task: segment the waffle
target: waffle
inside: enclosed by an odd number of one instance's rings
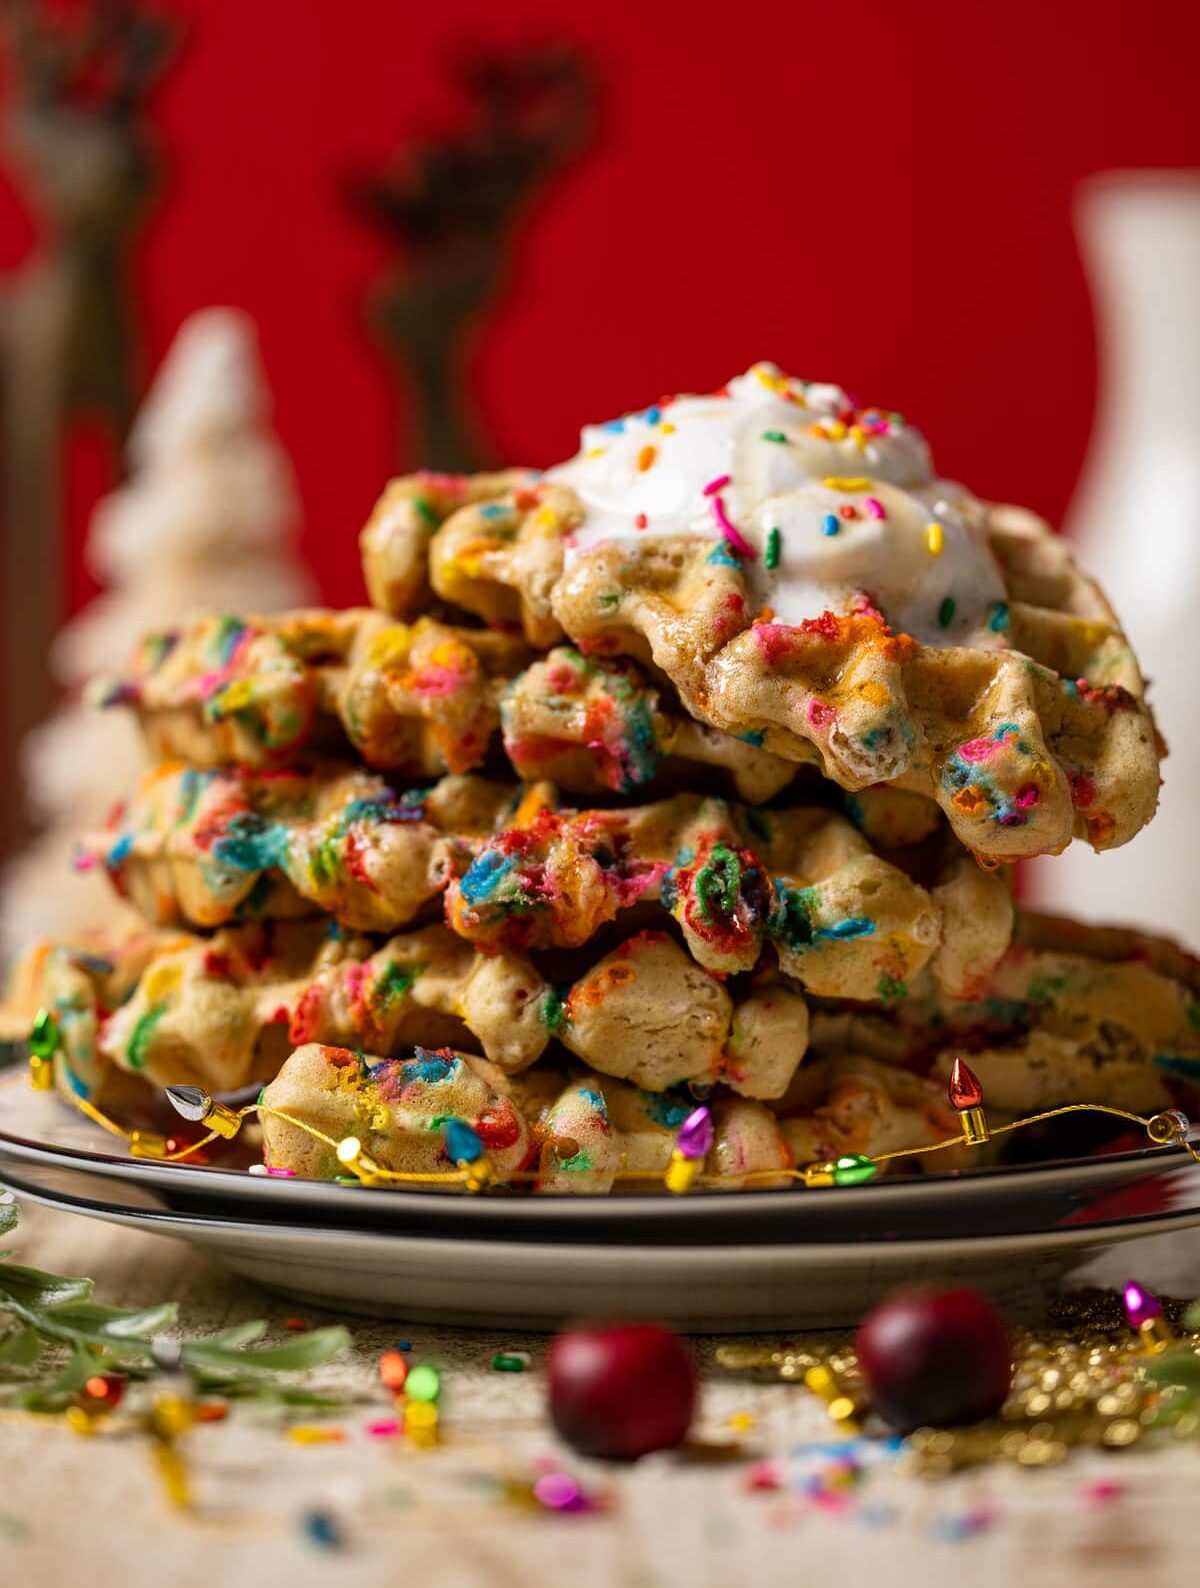
[[[298,917],[324,912],[352,930],[391,931],[410,922],[441,894],[451,876],[465,869],[484,838],[512,820],[520,791],[473,776],[447,776],[430,788],[397,796],[380,776],[347,766],[329,765],[314,771],[199,770],[168,762],[148,771],[130,802],[115,813],[107,830],[83,842],[78,864],[104,866],[119,892],[150,922],[214,927],[240,920]]]
[[[693,717],[791,760],[819,759],[827,777],[852,791],[883,781],[936,799],[965,846],[999,861],[1060,850],[1076,835],[1101,850],[1127,842],[1154,814],[1161,749],[1134,656],[1103,594],[1076,566],[1067,546],[1031,513],[985,506],[931,473],[924,443],[898,416],[853,409],[838,389],[803,386],[762,365],[712,399],[684,399],[586,432],[582,456],[531,488],[450,515],[429,541],[430,578],[437,594],[493,624],[519,625],[531,644],[545,648],[567,635],[590,654],[626,654],[667,676]]]
[[[948,996],[930,977],[918,977],[888,1011],[822,1009],[811,1014],[811,1047],[817,1053],[862,1052],[895,1065],[918,1067],[947,1078],[955,1055],[966,1052],[991,1106],[1024,1114],[1068,1103],[1098,1102],[1139,1112],[1154,1112],[1181,1099],[1192,1108],[1200,1080],[1200,966],[1170,942],[1135,932],[1088,926],[1020,910],[1009,949],[965,997]]]
[[[478,504],[486,509],[488,502],[514,495],[537,483],[536,473],[515,469],[493,474],[449,475],[426,471],[392,480],[384,490],[359,538],[365,582],[371,602],[382,611],[411,614],[425,609],[431,600],[428,572],[428,544],[434,532],[447,517],[467,504]]]
[[[417,1048],[410,1058],[376,1058],[313,1043],[290,1055],[262,1100],[336,1141],[353,1134],[374,1161],[396,1172],[450,1174],[455,1166],[446,1150],[443,1123],[448,1117],[467,1120],[481,1137],[501,1184],[523,1170],[522,1181],[541,1194],[604,1194],[662,1183],[680,1126],[695,1103],[651,1094],[597,1072],[538,1071],[513,1083],[491,1076],[487,1066],[469,1055]],[[788,1184],[792,1166],[829,1160],[847,1152],[880,1153],[928,1145],[957,1134],[957,1120],[942,1091],[932,1083],[864,1058],[821,1059],[807,1076],[810,1111],[782,1119],[761,1103],[718,1095],[710,1104],[715,1136],[703,1170],[723,1190]],[[263,1123],[265,1162],[313,1178],[334,1178],[345,1172],[332,1149],[297,1126],[266,1116]],[[979,1150],[963,1146],[938,1155],[942,1170],[979,1163]]]
[[[635,793],[661,776],[672,782],[711,781],[712,774],[726,781],[737,796],[753,803],[766,802],[786,787],[796,775],[796,763],[698,722],[669,701],[669,693],[654,686],[631,661],[588,657],[571,647],[557,647],[512,680],[500,701],[504,749],[516,773],[525,780],[549,779],[574,792]]]
[[[512,1097],[491,1088],[486,1067],[468,1054],[417,1048],[410,1058],[377,1058],[314,1043],[294,1051],[263,1095],[263,1102],[336,1140],[354,1134],[371,1160],[396,1173],[453,1173],[454,1165],[445,1143],[445,1121],[463,1119],[478,1132],[500,1184],[524,1169],[538,1193],[602,1193],[615,1189],[618,1174],[660,1179],[672,1152],[676,1126],[694,1104],[669,1104],[606,1077],[547,1075],[548,1085],[522,1093],[528,1116]],[[705,1167],[728,1189],[738,1188],[753,1173],[757,1184],[770,1184],[763,1171],[790,1169],[792,1159],[773,1115],[762,1105],[734,1099],[714,1103],[714,1143]],[[263,1120],[264,1160],[272,1167],[315,1178],[333,1179],[345,1172],[332,1149],[300,1127],[267,1115]]]
[[[773,944],[784,972],[817,995],[866,999],[886,997],[938,954],[951,981],[961,974],[962,950],[999,956],[1005,945],[1012,912],[1001,880],[978,872],[968,882],[950,875],[931,894],[894,865],[874,854],[864,836],[845,818],[820,806],[804,806],[769,812],[697,795],[679,795],[643,806],[579,812],[544,809],[483,844],[465,874],[451,881],[446,894],[446,919],[456,932],[485,947],[533,948],[578,947],[632,906],[656,903],[670,912],[698,964],[726,975],[753,968],[768,941]],[[951,944],[942,929],[942,906],[967,933],[960,944]]]
[[[664,933],[640,932],[606,955],[584,950],[554,983],[527,957],[502,950],[483,954],[439,924],[396,936],[378,948],[367,938],[327,934],[318,921],[226,927],[210,938],[160,932],[100,958],[58,949],[34,956],[12,1008],[18,1030],[43,1003],[59,1018],[64,1031],[63,1083],[93,1096],[120,1070],[159,1086],[188,1082],[226,1093],[271,1076],[282,1058],[281,1044],[329,1043],[394,1055],[415,1044],[477,1048],[499,1073],[518,1074],[544,1057],[553,1044],[596,1069],[654,1092],[689,1082],[710,1086],[718,1081],[744,1096],[782,1096],[805,1054],[808,1026],[807,1002],[796,988],[775,977],[728,989]]]
[[[323,1132],[335,1141],[354,1135],[372,1160],[393,1172],[425,1174],[453,1172],[445,1144],[445,1123],[459,1119],[474,1128],[485,1147],[497,1181],[502,1183],[527,1163],[531,1150],[527,1124],[508,1099],[493,1091],[470,1056],[418,1047],[409,1058],[371,1058],[347,1049],[312,1043],[293,1051],[263,1095],[261,1102]],[[288,1120],[265,1114],[262,1119],[264,1160],[310,1178],[334,1179],[347,1173],[332,1148]]]
[[[203,768],[230,765],[269,770],[307,759],[357,752],[370,766],[420,777],[468,771],[482,764],[499,723],[499,700],[507,682],[531,656],[518,639],[484,630],[456,628],[425,617],[410,625],[392,623],[376,611],[358,609],[344,612],[306,611],[275,617],[207,617],[185,628],[151,635],[142,642],[123,678],[99,682],[91,693],[100,704],[132,706],[154,756]]]

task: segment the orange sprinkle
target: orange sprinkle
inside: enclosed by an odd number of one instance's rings
[[[228,1408],[225,1402],[218,1401],[195,1404],[191,1413],[193,1421],[204,1423],[213,1423],[225,1420],[228,1414]]]
[[[380,1378],[384,1385],[395,1393],[399,1393],[403,1388],[408,1375],[408,1360],[404,1353],[394,1350],[388,1350],[382,1354],[379,1363]]]
[[[297,1332],[306,1331],[308,1328],[308,1322],[302,1318],[296,1317],[291,1317],[285,1320],[285,1328],[290,1331]]]
[[[772,621],[774,617],[774,609],[768,605],[761,608],[752,621],[754,623],[768,623]]]
[[[644,472],[650,469],[656,460],[657,450],[653,445],[646,445],[640,451],[637,458],[637,468],[639,472]]]
[[[953,797],[952,802],[960,812],[969,815],[977,811],[984,802],[984,797],[978,788],[974,785],[970,785],[958,791]]]

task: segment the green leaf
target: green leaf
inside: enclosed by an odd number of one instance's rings
[[[207,1346],[239,1347],[258,1339],[266,1332],[268,1326],[266,1320],[251,1320],[240,1324],[236,1324],[198,1339],[192,1343]]]
[[[19,1214],[17,1204],[10,1200],[0,1202],[0,1235],[9,1233],[18,1224]]]
[[[185,1342],[183,1350],[184,1362],[209,1372],[225,1370],[233,1374],[302,1371],[323,1365],[341,1352],[350,1342],[349,1332],[343,1325],[303,1332],[285,1343],[253,1350],[236,1350],[202,1341]]]
[[[1184,1330],[1200,1333],[1200,1301],[1195,1301],[1185,1311],[1182,1322]]]
[[[40,1356],[42,1347],[41,1339],[34,1328],[26,1326],[10,1331],[0,1342],[0,1364],[18,1366],[30,1366],[37,1362]]]
[[[1145,1373],[1148,1380],[1159,1385],[1180,1387],[1193,1391],[1200,1391],[1200,1357],[1188,1350],[1170,1352],[1156,1358],[1146,1366]]]
[[[91,1294],[92,1280],[70,1278],[27,1267],[7,1263],[0,1266],[0,1309],[5,1308],[9,1298],[25,1308],[43,1310],[85,1299]]]

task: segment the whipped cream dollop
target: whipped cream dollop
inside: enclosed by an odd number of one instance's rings
[[[568,541],[567,565],[594,546],[677,533],[713,539],[713,560],[739,561],[747,574],[752,598],[779,623],[794,625],[874,604],[896,633],[908,633],[924,645],[1004,647],[1007,618],[1004,582],[986,537],[986,508],[959,485],[934,477],[926,441],[900,415],[876,408],[857,409],[839,387],[790,378],[771,363],[759,363],[712,395],[680,396],[604,424],[584,427],[578,456],[548,471],[548,479],[572,487],[585,507],[585,519]]]

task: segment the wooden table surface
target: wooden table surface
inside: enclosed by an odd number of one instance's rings
[[[80,1437],[54,1426],[0,1424],[0,1583],[18,1588],[158,1588],[400,1584],[407,1588],[534,1588],[544,1580],[584,1588],[729,1588],[734,1585],[840,1588],[885,1584],[1028,1588],[1044,1584],[1177,1588],[1195,1575],[1200,1443],[1116,1454],[1080,1453],[1061,1467],[1028,1472],[998,1466],[937,1481],[905,1475],[892,1459],[874,1455],[846,1504],[816,1502],[804,1492],[804,1478],[826,1464],[810,1447],[830,1430],[813,1397],[793,1386],[737,1382],[706,1372],[700,1432],[711,1441],[739,1444],[739,1451],[664,1455],[618,1470],[576,1459],[556,1441],[542,1414],[539,1340],[351,1319],[354,1349],[319,1376],[360,1398],[326,1425],[345,1431],[342,1443],[298,1444],[288,1437],[276,1413],[241,1405],[223,1422],[199,1426],[185,1440],[197,1501],[195,1515],[168,1508],[142,1437]],[[183,1328],[198,1333],[247,1317],[268,1317],[279,1337],[295,1307],[225,1274],[178,1242],[27,1206],[10,1247],[27,1264],[94,1277],[97,1299],[132,1306],[177,1299]],[[444,1445],[431,1452],[367,1434],[366,1424],[389,1413],[376,1371],[379,1353],[399,1339],[411,1340],[414,1358],[442,1366]],[[1176,1294],[1200,1294],[1200,1233],[1145,1242],[1136,1256],[1138,1276]],[[547,1467],[568,1472],[606,1507],[592,1515],[563,1515],[522,1504],[512,1491]],[[491,1369],[492,1354],[507,1347],[533,1351],[535,1370],[510,1375]],[[1090,1278],[1117,1284],[1132,1259],[1129,1247],[1096,1264]],[[333,1549],[313,1541],[307,1519],[316,1511],[334,1518],[341,1540]],[[785,1487],[758,1491],[747,1481],[755,1458],[770,1458]],[[311,1325],[336,1320],[309,1311]]]

